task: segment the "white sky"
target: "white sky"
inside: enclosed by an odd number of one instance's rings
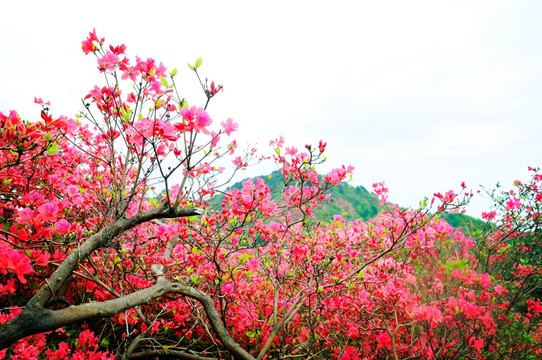
[[[241,125],[237,136],[241,144],[250,142],[265,146],[280,134],[290,143],[299,147],[323,139],[328,142],[328,168],[348,163],[356,167],[353,185],[362,185],[371,190],[371,183],[384,180],[390,188],[390,200],[405,206],[416,206],[419,200],[436,192],[457,189],[462,180],[475,191],[480,184],[490,187],[500,180],[508,189],[514,179],[527,179],[527,166],[542,166],[542,2],[538,1],[234,1],[0,1],[0,112],[15,109],[26,119],[38,119],[39,107],[32,102],[36,95],[52,102],[54,114],[72,116],[81,110],[80,99],[101,79],[96,70],[95,57],[82,54],[81,42],[95,26],[98,36],[113,44],[126,43],[128,56],[152,57],[181,72],[177,81],[191,103],[203,105],[203,96],[197,91],[196,79],[185,64],[201,56],[205,59],[200,73],[224,85],[225,91],[213,99],[209,111],[216,123],[231,117]],[[473,203],[467,212],[477,217],[488,203],[478,200]],[[269,170],[251,169],[246,176],[265,173]]]

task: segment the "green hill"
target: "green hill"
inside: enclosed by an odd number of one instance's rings
[[[379,201],[377,197],[362,186],[353,186],[347,183],[343,183],[330,189],[331,198],[315,210],[314,214],[317,218],[324,219],[332,219],[334,215],[342,215],[347,222],[360,219],[365,221],[375,217],[382,209],[379,205]],[[456,214],[446,213],[441,215],[449,224],[456,228],[461,228],[468,234],[479,229],[483,229],[485,225],[484,221],[462,214]],[[279,171],[275,171],[268,176],[260,176],[273,191],[273,198],[278,198],[279,191],[283,186],[282,177]],[[233,184],[230,188],[240,189],[243,183],[246,179]],[[220,203],[222,197],[217,197],[214,202],[216,205]]]
[[[483,231],[486,227],[486,222],[482,220],[463,214],[457,214],[445,213],[440,216],[455,228],[460,228],[464,229],[464,233],[469,236],[472,236],[473,232],[478,230]]]
[[[317,217],[326,218],[331,218],[335,215],[342,215],[346,221],[351,221],[359,219],[368,220],[375,217],[381,209],[379,206],[379,201],[377,197],[368,191],[362,186],[355,187],[347,183],[343,183],[328,190],[332,197],[315,212]]]
[[[342,215],[346,221],[352,221],[358,219],[368,220],[376,216],[380,210],[377,198],[362,186],[355,187],[345,183],[343,183],[330,189],[331,198],[322,205],[316,209],[314,214],[317,218],[326,219],[332,219],[334,215]],[[267,176],[260,176],[271,189],[273,198],[277,199],[280,191],[284,185],[280,171],[275,171]],[[232,185],[230,188],[240,189],[243,182],[247,180],[245,179]],[[220,201],[221,197],[218,196],[216,200]]]

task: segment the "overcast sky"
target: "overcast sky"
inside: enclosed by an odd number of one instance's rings
[[[500,181],[508,188],[514,179],[527,179],[527,166],[541,166],[542,152],[542,2],[538,1],[240,1],[0,1],[0,111],[16,110],[26,119],[38,119],[40,108],[32,103],[35,96],[51,101],[54,114],[72,116],[81,110],[80,100],[101,78],[97,75],[95,57],[82,54],[81,42],[93,28],[108,42],[127,45],[128,56],[153,57],[170,69],[177,67],[180,73],[178,83],[191,103],[203,105],[203,96],[197,92],[196,80],[185,64],[203,56],[201,74],[224,85],[225,91],[213,99],[209,111],[217,123],[231,117],[240,124],[238,138],[241,144],[249,142],[264,146],[279,135],[299,147],[323,139],[328,142],[328,167],[350,164],[356,167],[353,184],[370,189],[373,182],[386,181],[390,189],[390,200],[405,206],[416,206],[419,200],[436,192],[457,189],[462,180],[475,191],[482,185],[489,187]],[[488,203],[478,199],[467,211],[477,217]],[[262,173],[257,168],[246,174]]]

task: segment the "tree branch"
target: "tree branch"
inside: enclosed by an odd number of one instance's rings
[[[167,292],[167,285],[164,289],[164,284],[158,283],[154,286],[120,298],[100,303],[90,303],[66,308],[56,311],[45,309],[46,304],[61,287],[65,280],[73,273],[80,263],[96,250],[107,245],[112,239],[126,231],[140,224],[154,219],[165,218],[174,218],[201,215],[204,211],[199,208],[179,208],[171,207],[166,203],[154,209],[139,213],[130,218],[122,218],[93,235],[69,255],[34,296],[29,301],[21,314],[0,326],[0,349],[4,349],[20,339],[30,335],[53,330],[72,323],[80,321],[114,315],[121,311],[146,303],[155,298],[161,296]],[[179,292],[176,287],[174,292]]]

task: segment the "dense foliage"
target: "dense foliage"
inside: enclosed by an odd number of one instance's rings
[[[200,80],[207,102],[203,108],[191,106],[179,95],[175,82],[176,69],[169,73],[154,59],[127,58],[124,45],[106,47],[94,30],[82,44],[85,54],[95,54],[105,85],[95,87],[84,97],[84,110],[75,120],[51,115],[50,105],[39,98],[41,121],[23,121],[15,111],[0,114],[0,349],[0,356],[15,359],[110,359],[114,358],[245,359],[534,359],[542,357],[540,223],[542,176],[536,168],[528,183],[516,182],[514,191],[492,191],[496,209],[484,214],[487,224],[470,238],[437,216],[447,211],[458,211],[470,197],[462,183],[460,196],[450,190],[422,203],[419,209],[402,209],[386,202],[385,184],[375,184],[374,191],[386,206],[374,219],[347,221],[339,214],[330,221],[314,221],[315,210],[329,199],[329,191],[351,175],[352,167],[343,166],[323,175],[316,172],[327,143],[300,149],[285,145],[282,137],[271,142],[273,156],[262,156],[255,150],[237,156],[235,140],[224,143],[239,126],[229,118],[216,127],[206,110],[209,102],[223,87]],[[254,160],[275,161],[280,169],[270,187],[269,179],[250,179],[223,193],[217,185],[227,171],[241,169]],[[199,79],[200,58],[190,66]]]

